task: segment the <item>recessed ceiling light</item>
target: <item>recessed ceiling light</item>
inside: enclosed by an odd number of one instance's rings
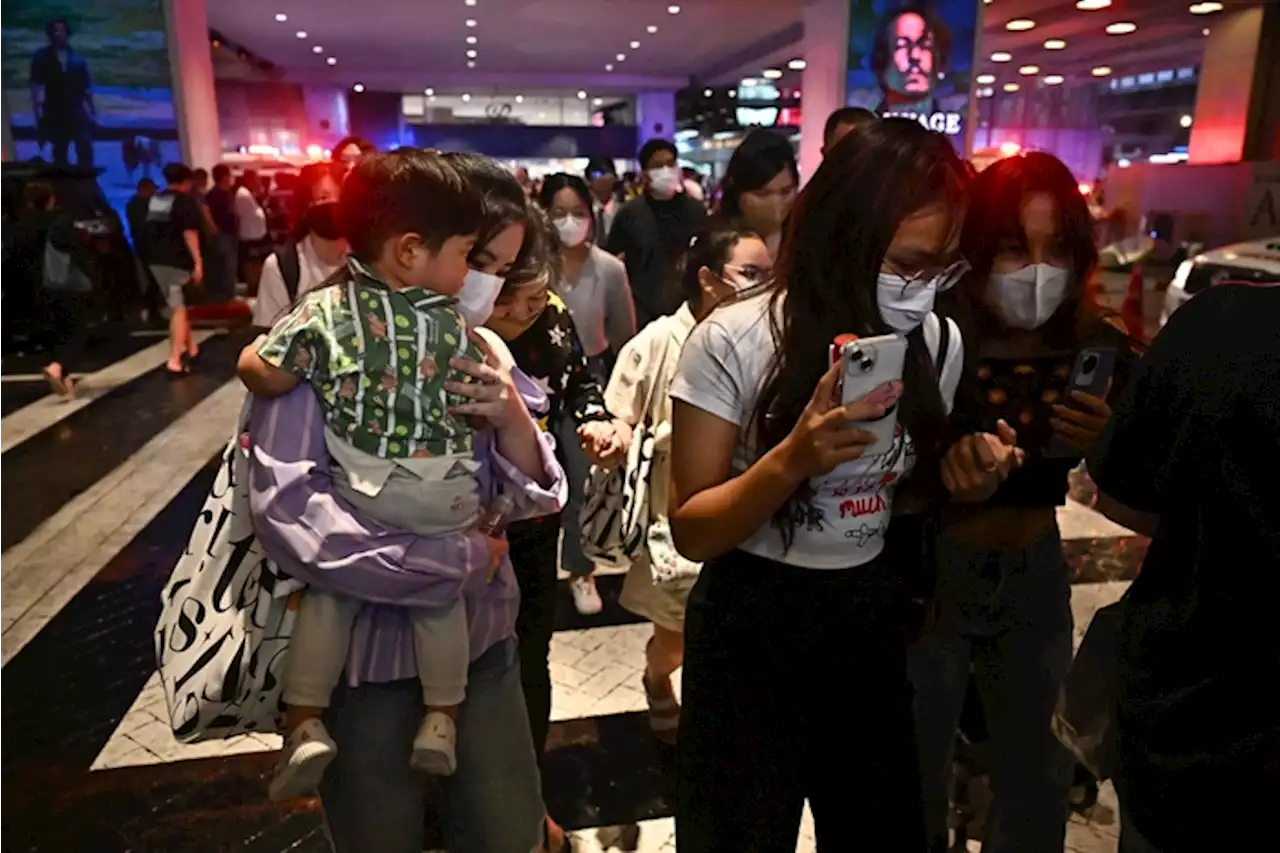
[[[425,88],[424,93],[427,97],[434,96],[435,92],[433,88]]]
[[[1222,2],[1198,2],[1191,5],[1189,8],[1190,13],[1199,15],[1208,14],[1221,11],[1224,7]]]
[[[464,0],[464,5],[469,7],[473,7],[477,5],[477,0]]]
[[[1076,8],[1083,11],[1092,11],[1106,8],[1112,6],[1112,0],[1079,0],[1076,4]]]
[[[633,40],[628,44],[632,50],[640,49],[640,42],[637,40]]]
[[[713,90],[709,88],[703,90],[703,96],[706,98],[711,98],[713,95]]]
[[[1100,66],[1092,68],[1091,72],[1092,76],[1099,77],[1105,77],[1111,75],[1112,69],[1107,66]]]
[[[1028,19],[1014,19],[1006,23],[1006,30],[1016,32],[1027,31],[1033,29],[1036,25],[1035,21]]]
[[[361,83],[358,82],[353,85],[352,89],[357,93],[361,93],[365,91],[365,86]]]
[[[478,55],[478,51],[471,49],[466,51],[466,56],[471,59],[475,59]]]
[[[577,96],[579,100],[587,100],[587,93],[582,90],[577,91]]]
[[[659,28],[655,25],[649,25],[646,29],[649,34],[656,34]]]
[[[311,51],[315,54],[319,54],[323,52],[323,47],[319,45],[314,45]]]
[[[473,19],[467,19],[465,22],[465,26],[469,28],[473,28],[477,26],[477,21]]]
[[[274,16],[276,21],[282,23],[288,21],[288,15],[283,13],[278,13]]]
[[[1202,31],[1202,36],[1206,37],[1210,35],[1210,28],[1205,27]]]
[[[1007,83],[1002,87],[1005,92],[1016,92],[1020,89],[1019,84],[1011,82]]]
[[[476,64],[475,60],[468,60],[466,64],[467,64],[467,68],[472,69],[476,68]]]
[[[461,96],[461,100],[464,102],[470,102],[472,96],[468,93],[463,93]]]
[[[478,43],[478,39],[476,36],[472,35],[466,37],[466,43],[470,45],[474,45]]]
[[[730,89],[727,93],[729,98],[736,98],[737,93],[736,89]]]
[[[1106,33],[1112,35],[1122,35],[1131,33],[1137,30],[1137,25],[1131,22],[1123,21],[1110,24],[1104,29]]]
[[[788,68],[791,70],[801,71],[805,69],[807,64],[805,60],[801,58],[797,58],[788,62]]]
[[[338,60],[334,57],[329,57],[326,59],[326,63],[331,66],[336,65]]]
[[[608,72],[612,71],[614,67],[612,63],[607,63],[604,67],[607,72]]]
[[[668,14],[673,15],[677,15],[681,11],[681,7],[677,5],[668,5],[667,10]]]
[[[1061,85],[1064,81],[1064,77],[1061,75],[1047,75],[1043,78],[1043,82],[1047,85]]]
[[[775,80],[779,79],[783,76],[781,70],[773,68],[769,68],[762,71],[762,76],[768,80]]]
[[[620,62],[625,61],[626,57],[625,54],[620,53],[616,55],[616,61]]]
[[[983,85],[994,83],[996,79],[995,75],[991,74],[982,74],[977,76],[976,81],[978,84]]]
[[[304,30],[300,30],[295,33],[297,39],[305,39],[308,37],[308,33]]]
[[[991,61],[999,63],[1008,62],[1012,60],[1012,54],[1001,51],[992,53],[990,57]]]
[[[1061,39],[1048,39],[1043,44],[1043,48],[1050,50],[1059,50],[1064,49],[1067,45],[1066,41]]]
[[[1038,74],[1041,69],[1035,65],[1024,65],[1019,68],[1019,73],[1025,76],[1032,76]]]
[[[593,106],[601,106],[603,103],[603,99],[596,96],[592,101]]]

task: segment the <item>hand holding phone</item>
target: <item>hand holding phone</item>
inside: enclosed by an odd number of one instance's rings
[[[897,425],[897,405],[903,391],[902,379],[907,345],[906,339],[895,334],[845,341],[840,348],[843,370],[841,384],[841,404],[862,402],[882,407],[885,414],[874,420],[859,422],[860,426],[875,437],[874,442],[864,450],[866,456],[887,453],[892,447]]]
[[[1067,403],[1052,406],[1053,416],[1050,421],[1053,435],[1046,455],[1051,458],[1069,457],[1087,451],[1098,438],[1111,413],[1106,397],[1110,387],[1117,357],[1117,349],[1108,347],[1095,347],[1081,350],[1067,388]]]

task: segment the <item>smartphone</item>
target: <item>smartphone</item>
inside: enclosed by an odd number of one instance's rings
[[[875,402],[885,407],[885,415],[873,421],[859,422],[858,426],[873,434],[876,440],[864,450],[864,456],[871,456],[886,453],[892,448],[897,421],[897,407],[903,388],[902,380],[907,344],[905,337],[893,334],[845,341],[840,349],[840,356],[844,366],[841,385],[841,404],[865,401]]]
[[[1069,406],[1073,405],[1070,394],[1074,391],[1081,391],[1090,395],[1103,398],[1107,395],[1116,364],[1117,350],[1111,347],[1090,347],[1084,349],[1079,353],[1066,388],[1066,394],[1063,404]],[[1079,451],[1072,448],[1056,434],[1051,438],[1046,456],[1053,458],[1060,458],[1078,455]]]

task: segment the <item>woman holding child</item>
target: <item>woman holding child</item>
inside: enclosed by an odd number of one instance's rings
[[[563,839],[545,815],[521,688],[515,626],[520,591],[506,555],[475,528],[487,511],[516,517],[558,510],[564,499],[564,474],[527,408],[546,402],[539,389],[511,370],[500,341],[470,332],[486,315],[524,240],[524,224],[493,215],[485,199],[443,155],[405,149],[361,161],[344,184],[341,217],[355,260],[333,284],[307,295],[258,348],[242,355],[241,374],[259,395],[251,419],[251,507],[261,544],[284,569],[308,585],[285,678],[290,731],[276,792],[284,796],[317,778],[336,850],[421,851],[427,779],[414,765],[440,775],[442,825],[449,850],[495,853],[561,848]],[[408,533],[385,497],[410,494],[421,510]],[[309,645],[308,630],[324,641]]]

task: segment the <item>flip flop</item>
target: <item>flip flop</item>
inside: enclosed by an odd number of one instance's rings
[[[66,397],[70,395],[72,390],[72,385],[69,379],[65,374],[61,375],[56,375],[47,367],[41,372],[53,391],[60,396]]]

